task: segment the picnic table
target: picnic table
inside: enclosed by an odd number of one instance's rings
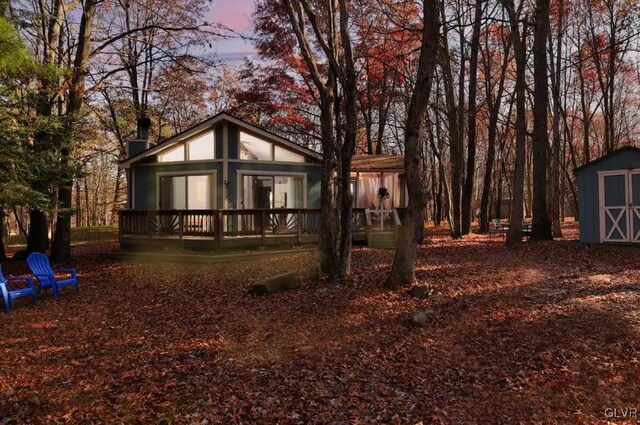
[[[494,224],[492,228],[490,228],[489,233],[489,239],[492,240],[494,235],[500,235],[504,239],[509,232],[510,224],[509,222],[504,222],[500,220],[494,220]],[[522,236],[525,237],[530,238],[531,234],[531,224],[527,222],[523,222],[522,227]]]

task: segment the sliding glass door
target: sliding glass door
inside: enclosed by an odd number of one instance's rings
[[[296,176],[276,176],[254,175],[244,175],[242,178],[241,208],[248,209],[292,208],[305,208],[304,189],[304,178]]]
[[[180,175],[164,176],[160,177],[160,196],[159,209],[164,210],[193,210],[212,209],[215,207],[214,198],[213,174],[206,174],[204,175]]]

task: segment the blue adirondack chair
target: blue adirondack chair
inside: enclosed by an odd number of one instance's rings
[[[44,289],[51,288],[53,292],[54,299],[57,299],[61,288],[65,286],[74,285],[79,293],[79,281],[76,269],[52,269],[47,256],[40,253],[32,253],[27,258],[27,263],[33,274],[39,280],[38,293]],[[56,273],[63,273],[72,275],[70,277],[57,280],[55,276]]]
[[[15,277],[5,278],[0,267],[0,291],[3,297],[5,306],[8,312],[12,310],[13,302],[14,299],[18,298],[31,296],[33,299],[35,304],[37,305],[36,289],[32,277]],[[9,286],[9,282],[19,282],[17,281],[27,282],[27,287],[19,289],[11,289]]]

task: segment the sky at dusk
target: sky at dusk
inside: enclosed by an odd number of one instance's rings
[[[254,0],[214,0],[207,17],[208,22],[221,23],[237,32],[249,34],[250,30],[250,17],[254,7]],[[214,51],[221,59],[230,62],[242,61],[244,58],[249,57],[256,59],[256,52],[253,46],[249,43],[245,41],[236,39],[219,40],[213,45]]]

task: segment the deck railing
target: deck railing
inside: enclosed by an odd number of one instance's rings
[[[274,209],[212,210],[119,210],[119,232],[121,237],[175,238],[180,239],[187,237],[204,238],[217,240],[241,238],[262,238],[284,236],[293,236],[299,241],[303,236],[320,234],[320,209],[307,209],[279,208]],[[365,208],[353,208],[352,229],[354,233],[375,230],[368,221]]]
[[[278,235],[291,235],[300,237],[303,235],[318,234],[320,226],[320,209],[245,209],[240,210],[119,210],[119,231],[121,236],[138,236],[176,238],[181,239],[185,237],[203,237],[216,239],[246,237],[264,237]]]

